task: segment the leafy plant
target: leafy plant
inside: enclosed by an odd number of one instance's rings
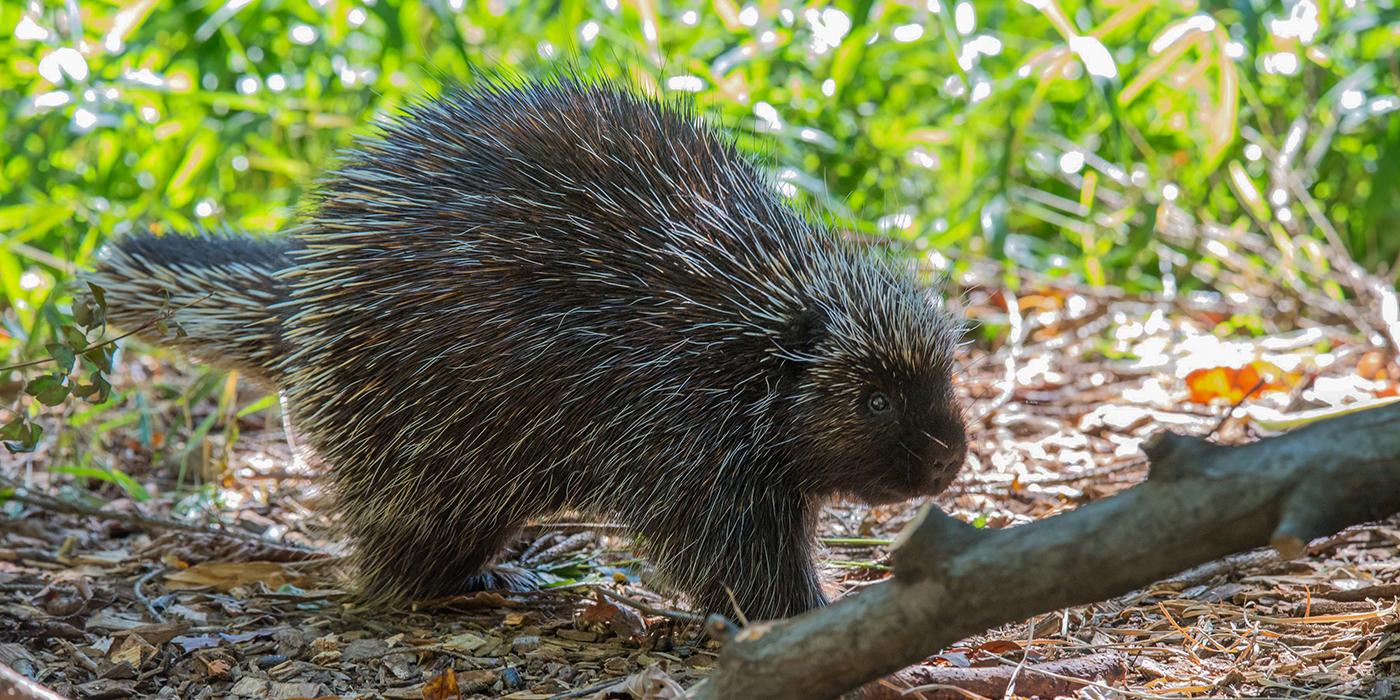
[[[844,228],[897,240],[935,266],[956,268],[972,257],[991,257],[1022,268],[1135,290],[1220,288],[1230,283],[1205,272],[1226,270],[1337,301],[1347,297],[1329,251],[1339,248],[1375,271],[1398,266],[1400,214],[1400,12],[1392,3],[1333,0],[971,2],[967,0],[811,2],[793,0],[656,3],[652,0],[301,0],[178,4],[157,0],[22,0],[0,5],[0,190],[0,356],[50,365],[21,384],[28,392],[0,431],[8,446],[28,450],[38,441],[35,407],[75,396],[100,401],[111,346],[89,347],[68,332],[54,302],[75,269],[86,266],[105,239],[138,227],[172,231],[222,225],[271,234],[290,225],[318,174],[335,166],[335,154],[379,119],[451,80],[473,82],[482,74],[554,72],[566,63],[599,73],[627,76],[644,90],[694,94],[702,109],[766,159],[783,191],[834,213]],[[81,301],[68,325],[95,343],[93,312]],[[1240,244],[1246,230],[1266,243],[1263,248]]]
[[[2,368],[0,374],[44,365],[48,370],[24,382],[24,392],[40,405],[53,406],[61,404],[70,397],[96,404],[107,401],[112,389],[108,376],[112,369],[114,340],[98,340],[106,330],[106,303],[102,287],[89,284],[86,292],[75,297],[67,315],[51,304],[44,306],[55,340],[44,345],[47,357]],[[13,418],[0,428],[0,437],[9,453],[29,452],[35,449],[43,432],[42,427],[31,420],[32,411],[15,410]]]

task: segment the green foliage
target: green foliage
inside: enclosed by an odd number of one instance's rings
[[[980,3],[732,3],[585,2],[268,0],[175,4],[153,0],[45,3],[5,3],[0,26],[13,39],[0,46],[0,92],[9,108],[0,128],[0,227],[9,233],[0,263],[12,299],[27,298],[10,284],[32,265],[84,263],[103,238],[135,221],[175,229],[226,223],[264,232],[285,226],[308,188],[363,125],[453,78],[471,81],[475,71],[545,71],[562,60],[580,60],[661,90],[698,90],[703,105],[732,127],[765,137],[783,179],[865,230],[890,232],[943,249],[1010,256],[1037,267],[1068,263],[1090,282],[1156,274],[1146,257],[1160,188],[1173,184],[1176,201],[1224,223],[1270,210],[1268,201],[1240,201],[1220,170],[1236,161],[1261,192],[1268,168],[1283,158],[1304,160],[1299,169],[1357,254],[1375,266],[1400,253],[1394,180],[1400,157],[1400,122],[1394,118],[1399,11],[1384,4],[1238,2]],[[1298,119],[1305,142],[1276,158],[1244,148],[1246,130],[1280,152]],[[1103,213],[1090,189],[1111,188],[1134,200]]]
[[[111,346],[87,347],[100,323],[100,289],[76,300],[58,286],[109,237],[137,225],[173,229],[227,225],[270,233],[290,224],[318,174],[334,166],[336,153],[373,122],[451,79],[469,82],[496,71],[547,72],[565,61],[632,79],[655,92],[695,92],[705,111],[742,135],[742,143],[768,155],[785,190],[833,213],[844,226],[954,257],[988,256],[1094,283],[1158,289],[1169,272],[1180,286],[1202,286],[1186,265],[1219,266],[1211,247],[1164,242],[1165,217],[1178,210],[1222,230],[1259,230],[1291,259],[1331,269],[1317,246],[1329,225],[1357,259],[1374,270],[1392,266],[1400,252],[1400,69],[1400,13],[1392,1],[1173,1],[855,2],[588,0],[217,0],[177,3],[160,0],[17,0],[0,4],[0,314],[0,359],[49,358],[58,371],[21,379],[34,403],[50,404],[70,394],[102,402]],[[38,440],[22,397],[0,396],[16,408],[0,436],[19,449]],[[1267,258],[1245,251],[1247,260],[1267,271]],[[84,383],[70,369],[96,373]]]
[[[146,489],[126,474],[116,470],[99,468],[87,466],[68,466],[66,467],[50,467],[48,471],[55,474],[63,474],[115,484],[134,500],[140,501],[149,500],[150,496]]]
[[[106,329],[105,294],[100,286],[89,284],[85,293],[72,296],[68,315],[49,302],[43,306],[43,316],[55,340],[44,344],[46,357],[0,369],[2,373],[42,366],[51,370],[30,378],[23,384],[24,392],[43,406],[58,406],[71,397],[95,404],[106,402],[112,390],[108,375],[112,369],[114,347],[112,340],[100,339]],[[32,422],[29,413],[14,410],[14,416],[0,430],[0,439],[9,453],[21,453],[33,451],[43,433],[42,427]]]

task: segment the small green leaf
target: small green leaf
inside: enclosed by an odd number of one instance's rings
[[[278,403],[278,394],[267,394],[258,400],[242,409],[237,412],[237,417],[242,418],[247,416],[272,407]]]
[[[25,416],[19,415],[3,426],[0,426],[0,439],[9,440],[24,440],[29,434],[30,424]]]
[[[74,349],[63,343],[50,343],[45,346],[48,353],[58,365],[59,369],[66,373],[71,371],[76,361],[76,355]]]
[[[104,305],[98,304],[94,298],[88,297],[85,301],[85,306],[89,309],[90,315],[90,321],[87,325],[88,328],[97,328],[106,324],[106,310]]]
[[[102,373],[110,373],[112,369],[112,365],[114,350],[114,346],[109,343],[89,349],[87,352],[83,353],[83,357],[95,371]]]
[[[91,282],[88,282],[89,289],[98,307],[105,312],[107,305],[106,307],[105,289],[102,287]]]
[[[49,468],[49,473],[66,474],[81,478],[88,478],[115,484],[123,489],[133,500],[142,501],[151,499],[149,492],[131,477],[121,471],[82,466],[65,466]]]
[[[69,394],[70,388],[66,381],[67,375],[55,373],[39,377],[28,382],[25,391],[45,405],[52,406],[60,404]]]
[[[97,392],[95,396],[86,400],[92,403],[101,403],[106,401],[109,397],[112,391],[112,387],[105,377],[98,376],[94,378],[93,382],[97,387]]]
[[[72,305],[72,315],[76,323],[85,328],[93,327],[93,307],[88,303],[88,299],[81,298],[74,301]]]
[[[88,344],[86,333],[73,326],[64,326],[62,332],[68,345],[74,348],[85,348]]]
[[[32,452],[37,446],[43,431],[41,426],[31,422],[21,415],[12,420],[0,429],[0,436],[7,451],[12,454]]]

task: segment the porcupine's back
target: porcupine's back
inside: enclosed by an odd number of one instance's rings
[[[766,179],[726,139],[709,130],[684,106],[665,107],[616,87],[565,82],[456,91],[415,108],[373,140],[362,142],[321,192],[316,216],[296,234],[304,248],[290,277],[295,306],[288,340],[296,349],[284,363],[307,432],[337,433],[331,449],[386,451],[384,471],[340,480],[345,488],[380,490],[404,478],[449,479],[443,474],[403,474],[390,467],[422,453],[454,454],[459,468],[494,477],[493,463],[506,462],[505,476],[561,465],[555,444],[573,444],[570,465],[558,484],[564,499],[595,488],[565,488],[563,481],[630,480],[645,493],[668,485],[649,473],[671,461],[660,455],[733,448],[733,430],[750,443],[765,439],[760,406],[771,387],[765,364],[775,347],[771,333],[841,252],[779,201]],[[372,404],[386,407],[367,420],[357,408]]]

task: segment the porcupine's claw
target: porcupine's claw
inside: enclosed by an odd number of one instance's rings
[[[510,564],[500,564],[491,566],[468,578],[463,588],[469,592],[487,591],[532,592],[539,590],[544,581],[535,571]]]

